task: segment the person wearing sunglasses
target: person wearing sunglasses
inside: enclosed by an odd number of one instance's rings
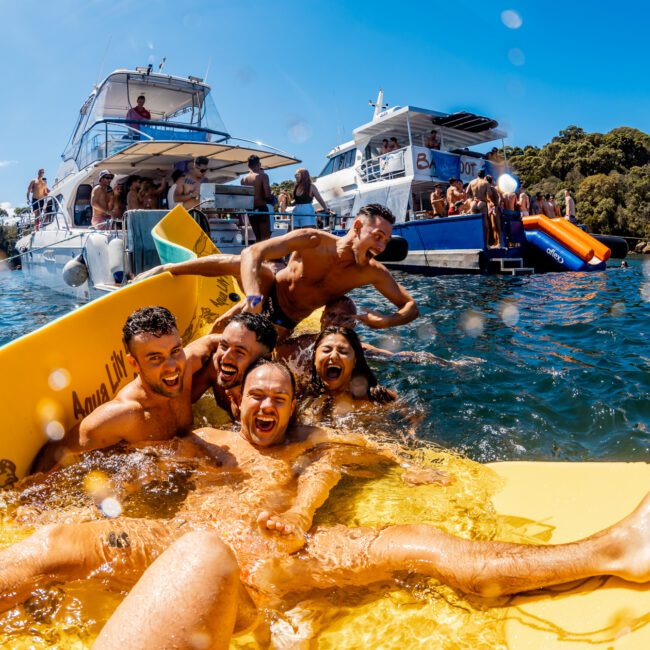
[[[200,156],[195,159],[192,167],[188,173],[177,182],[175,191],[173,197],[174,202],[177,204],[181,203],[188,210],[199,207],[200,201],[200,184],[206,181],[206,175],[208,171],[209,159],[204,156]]]
[[[93,189],[91,195],[92,218],[91,225],[97,229],[106,229],[110,228],[111,218],[111,185],[114,175],[108,170],[105,169],[99,172],[98,183]]]

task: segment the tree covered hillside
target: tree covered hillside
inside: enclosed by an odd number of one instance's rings
[[[637,129],[626,127],[615,128],[607,134],[587,133],[578,126],[569,126],[542,148],[531,146],[506,148],[508,160],[529,193],[540,192],[556,194],[563,204],[563,189],[574,190],[578,220],[590,226],[593,232],[646,238],[650,237],[650,136]]]

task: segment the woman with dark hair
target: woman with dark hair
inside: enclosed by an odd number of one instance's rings
[[[304,391],[305,397],[322,398],[322,406],[315,409],[323,415],[335,415],[346,414],[362,405],[381,404],[395,401],[396,393],[380,385],[374,373],[367,364],[362,345],[356,333],[349,328],[337,327],[328,327],[321,332],[315,342],[309,383]],[[314,410],[313,401],[309,410]]]

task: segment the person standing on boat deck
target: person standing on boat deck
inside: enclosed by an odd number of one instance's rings
[[[146,100],[144,95],[137,96],[136,106],[129,109],[126,115],[126,119],[130,120],[127,125],[139,131],[141,126],[141,122],[146,120],[147,121],[151,120],[151,115],[148,109],[146,109],[144,105]],[[131,132],[133,139],[141,139],[141,133]]]
[[[123,217],[126,208],[125,199],[124,184],[117,181],[112,193],[109,194],[109,203],[111,214],[111,219],[114,221],[121,221]]]
[[[179,180],[182,183],[186,172],[176,169],[172,174],[172,184],[167,193],[167,204],[169,211],[179,204],[174,201],[174,197]]]
[[[308,169],[301,168],[296,171],[293,193],[294,197],[293,224],[293,229],[304,228],[315,228],[317,224],[315,212],[313,205],[313,200],[316,199],[325,211],[329,211],[317,188],[312,182]]]
[[[494,183],[494,179],[491,175],[487,175],[485,180],[489,183],[488,196],[488,212],[490,224],[492,232],[493,247],[502,247],[502,242],[501,233],[502,229],[501,224],[501,206],[502,198],[500,193]]]
[[[442,192],[442,186],[438,184],[434,189],[430,196],[430,200],[434,217],[447,217],[447,203],[444,196]]]
[[[129,184],[129,189],[127,193],[126,204],[127,202],[127,210],[143,209],[143,204],[141,196],[142,183],[142,179],[140,176],[134,175],[130,177]]]
[[[199,156],[194,160],[192,168],[190,172],[177,182],[173,198],[176,204],[180,203],[189,211],[200,206],[200,184],[205,181],[205,175],[208,170],[209,161],[207,157],[203,156]]]
[[[108,170],[103,170],[99,172],[98,183],[93,189],[91,195],[92,218],[91,225],[98,229],[106,229],[110,227],[111,213],[111,190],[110,185],[114,177],[112,173]]]
[[[382,142],[382,146],[380,149],[380,155],[388,154],[391,150],[388,139],[384,138]]]
[[[396,138],[397,137],[390,137],[390,142],[388,146],[389,147],[389,151],[393,151],[397,150],[401,148]]]
[[[257,214],[250,215],[249,220],[255,236],[256,242],[258,242],[270,239],[271,235],[270,215],[274,201],[274,197],[271,191],[269,177],[263,170],[259,157],[255,155],[251,155],[248,159],[248,164],[249,172],[241,181],[241,185],[254,187],[254,192],[253,209]]]
[[[564,218],[574,224],[577,223],[576,217],[575,202],[573,198],[569,189],[564,189],[565,205],[565,214]]]
[[[517,204],[521,217],[529,216],[530,212],[530,198],[524,188],[520,186],[519,196],[518,197]]]
[[[165,272],[180,275],[202,275],[212,277],[231,275],[238,280],[246,295],[246,300],[238,303],[214,325],[218,326],[238,311],[249,311],[267,315],[279,331],[281,341],[287,337],[300,321],[322,306],[356,288],[371,285],[398,308],[394,313],[384,314],[371,310],[357,315],[357,319],[375,330],[407,324],[419,316],[419,310],[414,299],[375,258],[384,251],[391,236],[395,217],[384,205],[370,204],[360,209],[347,233],[340,238],[322,230],[301,229],[249,247],[239,255],[217,254],[173,264],[161,265],[139,275],[137,281]],[[281,269],[273,268],[267,261],[277,260],[290,254],[289,263]]]
[[[470,201],[470,212],[476,214],[483,213],[486,242],[486,246],[489,242],[490,226],[488,212],[488,195],[490,191],[490,183],[485,179],[486,174],[484,170],[479,170],[477,177],[468,184],[466,193],[467,197]]]
[[[36,218],[36,226],[39,227],[40,216],[43,209],[48,192],[47,184],[44,176],[46,171],[42,168],[38,170],[37,178],[31,180],[27,189],[27,204],[31,206],[32,211]]]
[[[458,189],[457,180],[453,176],[449,180],[449,185],[446,194],[446,200],[448,208],[448,216],[460,214],[457,205],[458,202],[462,202],[464,198],[462,191]]]
[[[440,142],[438,134],[436,130],[431,130],[430,134],[427,136],[426,143],[426,147],[432,149],[440,149]]]
[[[289,204],[291,200],[289,193],[285,190],[281,190],[277,198],[278,200],[278,209],[280,213],[286,213]]]

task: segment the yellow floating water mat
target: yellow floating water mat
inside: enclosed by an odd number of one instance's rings
[[[360,590],[343,590],[313,594],[288,610],[272,613],[274,635],[285,644],[281,647],[342,648],[530,649],[605,648],[645,650],[650,647],[650,589],[611,578],[597,578],[517,597],[488,601],[464,596],[432,580],[403,576],[398,582]],[[423,464],[440,463],[458,478],[451,487],[404,487],[396,471],[375,479],[345,477],[318,515],[317,524],[378,525],[393,523],[429,523],[466,538],[543,544],[564,542],[582,538],[620,519],[633,509],[650,487],[650,465],[643,463],[498,463],[485,467],[450,454],[425,450],[420,453]],[[125,362],[120,332],[125,319],[136,308],[160,303],[175,314],[185,342],[203,333],[215,318],[239,299],[239,289],[231,278],[172,277],[165,274],[105,296],[0,349],[0,390],[4,413],[0,442],[0,486],[8,487],[27,471],[36,453],[47,439],[60,437],[97,405],[112,398],[133,376]],[[0,616],[0,647],[90,648],[94,637],[122,596],[98,581],[79,581],[34,595],[27,604]],[[182,208],[177,208],[156,227],[155,237],[177,247],[179,255],[212,253],[215,249]],[[5,521],[0,528],[0,546],[6,546],[27,533]],[[235,648],[255,648],[251,636],[232,642]]]

